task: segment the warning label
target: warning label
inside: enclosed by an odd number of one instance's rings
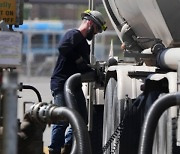
[[[0,20],[4,20],[7,24],[12,24],[10,25],[15,24],[16,24],[16,0],[0,0]]]
[[[0,32],[0,67],[3,68],[9,66],[7,67],[11,67],[20,66],[21,65],[21,61],[22,47],[22,34],[17,32],[7,32],[4,31]]]

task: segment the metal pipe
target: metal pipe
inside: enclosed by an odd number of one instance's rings
[[[75,138],[76,144],[72,146],[75,146],[75,150],[73,150],[72,149],[71,154],[92,154],[91,150],[91,146],[88,132],[86,124],[85,125],[84,121],[77,111],[74,111],[76,110],[65,107],[58,107],[51,104],[45,103],[39,103],[35,105],[32,108],[30,113],[32,118],[38,122],[55,123],[57,124],[60,121],[64,120],[68,120],[73,130],[73,134]]]
[[[42,102],[42,100],[41,96],[39,92],[35,87],[28,85],[23,85],[21,82],[20,84],[20,91],[22,91],[22,89],[29,89],[33,90],[36,94],[38,98],[38,101],[41,102]]]
[[[180,105],[180,93],[174,93],[172,94],[168,94],[162,97],[155,101],[149,110],[143,124],[142,130],[140,138],[139,150],[138,154],[152,154],[152,149],[154,136],[157,124],[160,117],[165,110],[172,106],[179,105]]]
[[[4,97],[3,110],[3,149],[3,154],[16,154],[17,152],[17,132],[18,128],[17,123],[17,91],[18,87],[17,82],[17,73],[15,72],[6,72],[3,74],[7,75],[2,77],[6,80],[4,81],[3,82]]]
[[[93,89],[94,83],[88,83],[88,88],[89,98],[87,104],[88,102],[88,119],[89,117],[88,122],[88,126],[89,130],[92,130],[92,126],[93,120],[92,122],[93,118],[92,119],[93,115],[92,110],[93,106],[93,102],[91,97],[93,93]],[[90,56],[90,62],[93,66],[94,60],[93,60],[95,53],[95,41],[96,37],[92,37],[94,38],[92,39],[90,49],[91,49]],[[91,10],[95,10],[96,2],[95,0],[89,0],[89,9]]]
[[[178,63],[180,60],[180,48],[170,48],[163,50],[164,51],[158,53],[157,58],[156,60],[157,64],[160,68],[167,69],[177,70],[178,68]]]
[[[3,71],[0,67],[0,96],[2,93],[2,89],[3,75]],[[1,121],[2,115],[3,117],[2,113],[3,109],[1,108],[3,108],[2,101],[2,96],[0,99],[0,128],[2,126]]]
[[[32,52],[32,39],[31,41],[32,37],[32,34],[30,33],[26,33],[28,34],[27,37],[27,42],[28,40],[27,44],[26,48],[27,46],[26,58],[26,62],[27,66],[26,67],[26,71],[28,79],[30,79],[31,75],[31,65],[33,53]]]

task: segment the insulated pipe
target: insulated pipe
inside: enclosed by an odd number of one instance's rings
[[[138,154],[152,154],[152,149],[154,136],[155,132],[158,122],[159,119],[165,110],[172,106],[179,105],[180,105],[180,93],[174,93],[172,94],[168,94],[162,97],[155,101],[149,110],[143,124],[142,130],[140,138],[139,150]]]
[[[180,48],[168,48],[170,49],[166,49],[161,52],[158,53],[156,61],[158,66],[159,67],[164,69],[168,69],[177,70],[178,68],[178,63],[180,60]]]
[[[40,103],[33,105],[33,107],[31,109],[30,114],[33,120],[36,120],[37,122],[50,123],[58,124],[58,122],[64,120],[68,120],[73,130],[73,134],[75,138],[76,144],[73,146],[75,146],[75,150],[73,150],[72,149],[71,154],[92,154],[91,150],[91,146],[88,132],[87,127],[83,120],[77,111],[70,109],[66,107],[58,107],[54,105],[50,105],[47,103]]]

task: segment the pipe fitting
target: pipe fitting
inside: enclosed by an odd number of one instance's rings
[[[158,52],[156,60],[157,64],[157,66],[163,69],[167,69],[176,70],[178,69],[178,63],[180,60],[180,48],[168,48],[160,52]]]
[[[74,110],[66,107],[58,107],[51,104],[45,103],[38,103],[34,105],[33,105],[30,112],[30,115],[33,121],[35,121],[39,123],[54,123],[58,124],[58,122],[64,120],[68,120],[71,125],[73,130],[76,143],[74,146],[74,150],[71,151],[71,154],[77,154],[75,153],[82,154],[92,154],[90,140],[88,132],[87,127],[84,121],[77,111]]]

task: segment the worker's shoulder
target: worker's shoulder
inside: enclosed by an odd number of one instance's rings
[[[67,31],[65,35],[71,37],[82,37],[82,36],[81,32],[77,29],[71,29]]]
[[[78,34],[79,33],[78,29],[70,29],[66,31],[65,35],[69,35],[72,34],[70,35],[74,34]]]
[[[78,29],[72,29],[68,31],[67,31],[64,37],[65,40],[69,40],[74,44],[79,44],[80,42],[84,42],[85,38],[84,37]]]

